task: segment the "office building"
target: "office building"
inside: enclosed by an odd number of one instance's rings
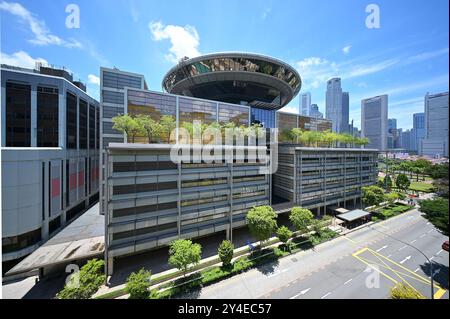
[[[310,116],[311,114],[311,96],[310,92],[307,92],[300,95],[300,115],[306,116]]]
[[[323,113],[319,111],[319,108],[317,104],[311,104],[311,111],[309,116],[311,117],[318,118],[323,118]]]
[[[341,83],[341,78],[332,78],[327,82],[326,101],[326,118],[332,121],[333,125],[332,130],[334,132],[340,133],[344,133],[348,132],[349,128],[349,96],[348,92],[342,92]]]
[[[425,137],[421,143],[421,154],[435,158],[436,157],[449,157],[449,101],[448,92],[443,92],[445,93],[431,94],[427,93],[425,97]]]
[[[382,95],[362,100],[361,103],[361,136],[369,139],[369,143],[366,147],[376,149],[382,151],[387,151],[388,116],[388,95]]]
[[[266,167],[273,145],[254,146],[218,145],[222,153],[233,149],[231,162],[218,161],[214,163],[181,161],[174,162],[170,155],[171,146],[177,142],[177,137],[157,139],[154,144],[148,144],[145,138],[138,136],[133,144],[121,133],[112,129],[112,118],[118,114],[148,114],[157,121],[164,115],[172,116],[177,128],[198,119],[204,124],[233,122],[237,125],[249,126],[253,123],[261,123],[267,128],[277,128],[281,131],[296,128],[324,131],[333,128],[330,120],[311,117],[277,111],[296,97],[301,85],[300,75],[291,67],[279,60],[265,56],[243,53],[219,53],[184,60],[170,70],[164,78],[163,86],[167,94],[148,90],[143,75],[113,69],[101,68],[101,122],[102,174],[103,186],[101,190],[102,206],[106,221],[105,245],[108,274],[113,272],[115,259],[161,247],[178,238],[194,238],[220,232],[232,239],[234,228],[245,226],[245,215],[251,207],[272,204],[272,175],[262,174],[262,168]],[[355,190],[348,188],[345,193],[333,193],[334,198],[329,198],[330,205],[342,195],[340,203],[358,198]],[[355,156],[346,156],[345,152],[338,155],[348,157],[337,164],[343,168],[362,154],[373,152],[359,149]],[[314,156],[319,156],[321,161],[336,151],[319,149]],[[256,160],[248,155],[254,147],[266,155]],[[352,171],[353,174],[365,174],[365,169]],[[243,156],[237,156],[239,147],[244,150]],[[201,146],[190,145],[193,151]],[[374,183],[373,179],[368,179],[367,184]],[[353,149],[346,149],[350,155]],[[377,164],[371,163],[374,170]]]
[[[5,65],[1,65],[1,117],[2,139],[1,143],[2,186],[2,259],[5,271],[19,259],[30,254],[84,210],[98,199],[99,133],[99,103],[85,92],[85,84],[73,80],[72,74],[65,69],[39,64],[33,70]]]
[[[421,144],[421,140],[425,138],[425,113],[416,113],[414,114],[413,115],[413,128],[412,133],[414,138],[414,142],[411,146],[411,150],[415,152],[419,152],[419,147]]]
[[[400,148],[404,149],[405,151],[409,153],[411,152],[415,152],[414,149],[415,139],[414,130],[406,130],[402,132],[400,136]]]

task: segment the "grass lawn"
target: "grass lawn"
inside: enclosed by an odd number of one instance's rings
[[[411,184],[409,188],[411,190],[425,192],[431,192],[433,191],[433,187],[432,184],[421,182],[411,182]]]
[[[383,208],[376,212],[375,216],[378,218],[383,219],[383,220],[400,214],[412,209],[412,207],[401,203],[395,203],[397,204],[390,205]]]

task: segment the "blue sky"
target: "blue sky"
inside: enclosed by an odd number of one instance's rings
[[[344,91],[350,91],[350,116],[359,127],[361,99],[381,94],[389,94],[389,117],[398,118],[398,127],[412,128],[412,113],[423,111],[423,99],[426,92],[434,93],[448,91],[449,57],[448,0],[418,1],[405,0],[387,1],[332,0],[285,1],[239,0],[143,1],[99,0],[79,1],[31,0],[27,1],[0,0],[1,28],[1,62],[33,67],[35,60],[43,60],[56,65],[64,65],[73,71],[76,76],[88,83],[88,91],[98,99],[98,78],[100,66],[116,67],[125,70],[144,74],[150,89],[161,91],[161,79],[178,58],[220,51],[248,51],[274,56],[295,66],[303,78],[302,92],[311,91],[312,99],[324,113],[326,81],[333,76],[341,77]],[[376,3],[380,9],[380,29],[366,28],[366,5]],[[80,7],[80,28],[66,28],[66,6],[73,3]],[[298,96],[284,110],[298,111]]]

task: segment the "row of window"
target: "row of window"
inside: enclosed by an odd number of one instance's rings
[[[6,82],[6,110],[5,114],[6,122],[6,147],[31,147],[31,86],[12,82]],[[79,99],[73,94],[67,91],[66,96],[66,145],[68,149],[77,149],[77,129],[79,130],[79,147],[82,149],[95,148],[95,140],[99,138],[99,112],[94,105],[88,104],[84,99]],[[59,147],[59,90],[56,88],[38,86],[36,94],[37,98],[37,108],[36,112],[37,124],[36,133],[37,147]],[[79,102],[79,114],[77,114],[77,102]],[[77,120],[79,123],[79,127],[77,127]],[[89,132],[89,142],[88,139],[88,130]],[[97,149],[99,144],[97,141]]]

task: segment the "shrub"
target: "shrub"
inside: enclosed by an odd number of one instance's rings
[[[131,273],[126,282],[126,287],[125,289],[128,294],[130,294],[130,299],[147,299],[149,296],[150,280],[151,276],[151,272],[146,270],[143,268],[136,273]]]
[[[104,268],[104,261],[97,259],[92,259],[87,262],[80,270],[79,272],[73,273],[63,289],[55,296],[59,299],[88,299],[92,297],[92,295],[96,293],[100,287],[105,281]]]
[[[427,299],[422,294],[415,289],[408,285],[404,283],[397,283],[390,291],[391,299]]]
[[[278,239],[285,245],[288,250],[290,250],[289,239],[292,237],[293,233],[286,226],[282,226],[278,228],[276,232]]]
[[[227,266],[230,264],[233,257],[234,251],[234,245],[228,240],[223,240],[218,249],[218,253],[219,257],[223,264],[223,266]]]

